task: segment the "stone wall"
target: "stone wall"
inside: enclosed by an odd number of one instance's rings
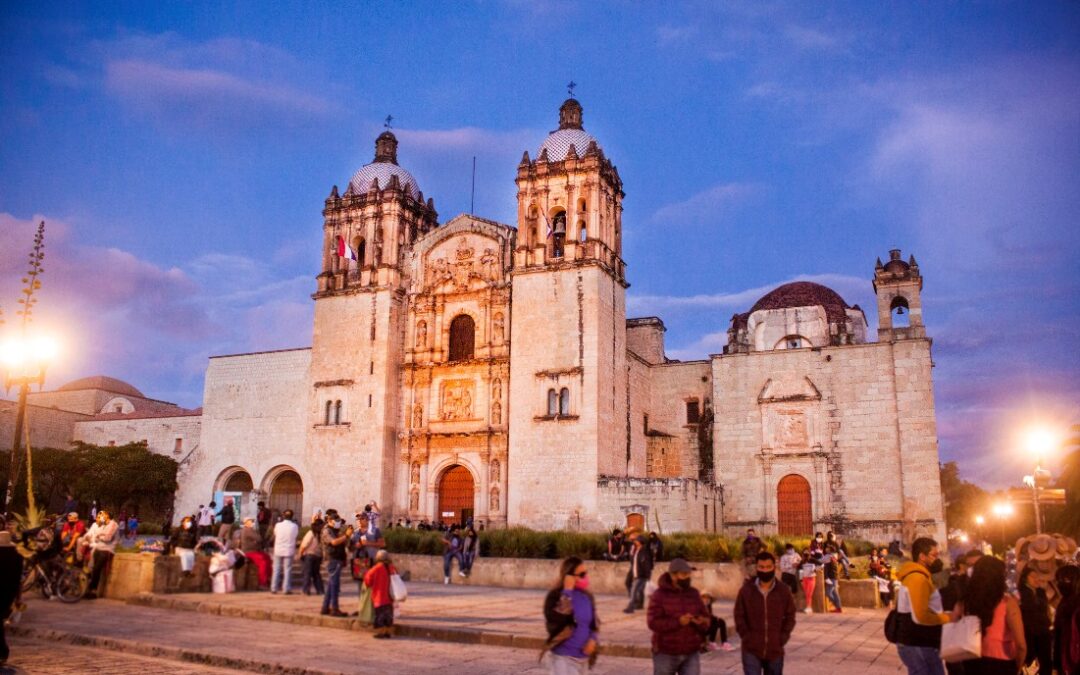
[[[30,435],[31,448],[40,448],[45,447],[65,449],[70,446],[76,424],[81,421],[89,419],[89,415],[33,405],[27,405],[27,417]],[[13,441],[17,409],[17,401],[0,400],[0,446],[5,450],[10,450]],[[21,445],[25,447],[25,440],[21,440]]]
[[[688,531],[717,531],[723,524],[719,510],[721,506],[720,490],[708,483],[688,478],[623,478],[600,476],[597,482],[599,489],[599,518],[606,529],[626,525],[629,514],[639,514],[644,517],[647,528],[663,532]]]
[[[116,419],[101,420],[93,419],[78,422],[74,425],[73,440],[103,446],[145,441],[152,452],[172,458],[178,462],[184,459],[187,453],[199,445],[201,436],[202,416],[196,412],[177,416]]]

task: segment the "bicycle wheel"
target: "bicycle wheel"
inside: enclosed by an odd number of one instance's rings
[[[89,578],[84,571],[78,568],[68,567],[59,577],[56,583],[57,591],[57,595],[62,602],[69,603],[77,602],[82,599],[86,592],[89,584]]]
[[[37,566],[26,564],[24,567],[22,579],[20,588],[22,593],[27,593],[32,589],[37,581]]]

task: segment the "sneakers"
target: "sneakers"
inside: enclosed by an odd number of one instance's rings
[[[707,642],[703,650],[710,652],[718,650],[719,646],[714,642]]]
[[[735,650],[735,647],[728,642],[725,642],[720,645],[720,649],[726,652],[730,652]]]
[[[814,612],[813,611],[812,607],[808,606],[802,611],[806,614],[811,614]]]
[[[459,576],[463,578],[467,576],[467,575],[465,572],[461,571],[459,571]]]
[[[451,580],[449,576],[445,576],[447,577],[444,577],[444,585],[449,585]]]
[[[634,609],[630,607],[628,607],[623,610],[623,613],[629,614],[633,614],[634,613]]]

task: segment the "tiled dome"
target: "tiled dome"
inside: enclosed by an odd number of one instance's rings
[[[804,281],[796,281],[778,287],[759,299],[747,314],[762,310],[781,309],[798,307],[821,306],[825,311],[830,322],[843,322],[846,318],[846,311],[849,307],[840,295],[828,287],[816,283]]]
[[[142,392],[129,383],[111,377],[99,375],[76,380],[59,387],[58,391],[102,390],[123,395],[146,398]]]
[[[583,157],[590,143],[596,141],[595,137],[581,129],[567,128],[557,130],[551,133],[540,146],[537,156],[545,150],[547,150],[549,161],[559,161],[564,160],[572,144],[575,148],[577,157]]]
[[[349,185],[354,193],[366,193],[377,178],[380,189],[384,189],[388,186],[391,176],[396,175],[402,187],[409,196],[416,197],[419,190],[416,180],[407,170],[393,163],[379,161],[363,166],[351,179]]]

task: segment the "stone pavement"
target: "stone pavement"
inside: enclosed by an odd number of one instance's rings
[[[189,665],[168,659],[146,657],[93,647],[74,646],[69,644],[59,647],[54,643],[39,639],[16,637],[9,640],[12,656],[8,663],[0,667],[0,675],[64,675],[93,672],[97,675],[142,675],[167,672],[171,675],[228,675],[237,671],[194,664]]]
[[[142,647],[168,645],[176,648],[171,657],[236,668],[265,670],[269,658],[278,673],[286,665],[294,673],[313,668],[334,672],[366,672],[369,664],[397,673],[439,669],[452,674],[461,662],[464,672],[544,672],[535,663],[542,632],[542,591],[412,582],[408,601],[401,604],[400,623],[414,629],[395,641],[377,641],[364,634],[338,632],[326,628],[358,628],[355,621],[318,616],[321,598],[260,593],[167,595],[143,599],[174,608],[124,605],[107,601],[85,602],[70,606],[34,601],[20,628],[59,633],[53,636],[71,642],[71,635],[92,638],[92,645],[102,640],[125,641],[112,647],[139,654],[155,654]],[[895,649],[882,638],[883,610],[851,610],[839,615],[798,615],[796,628],[788,648],[787,673],[869,674],[901,672]],[[649,636],[643,612],[624,616],[625,597],[597,596],[605,652],[597,672],[648,673],[651,669],[648,661],[639,657],[648,655]],[[740,673],[738,653],[714,652],[703,657],[703,672]],[[309,645],[341,644],[345,660],[317,661]],[[356,584],[347,583],[341,609],[348,611],[356,607]],[[732,628],[731,603],[718,602],[713,606]],[[364,664],[356,662],[357,647],[363,648]]]

